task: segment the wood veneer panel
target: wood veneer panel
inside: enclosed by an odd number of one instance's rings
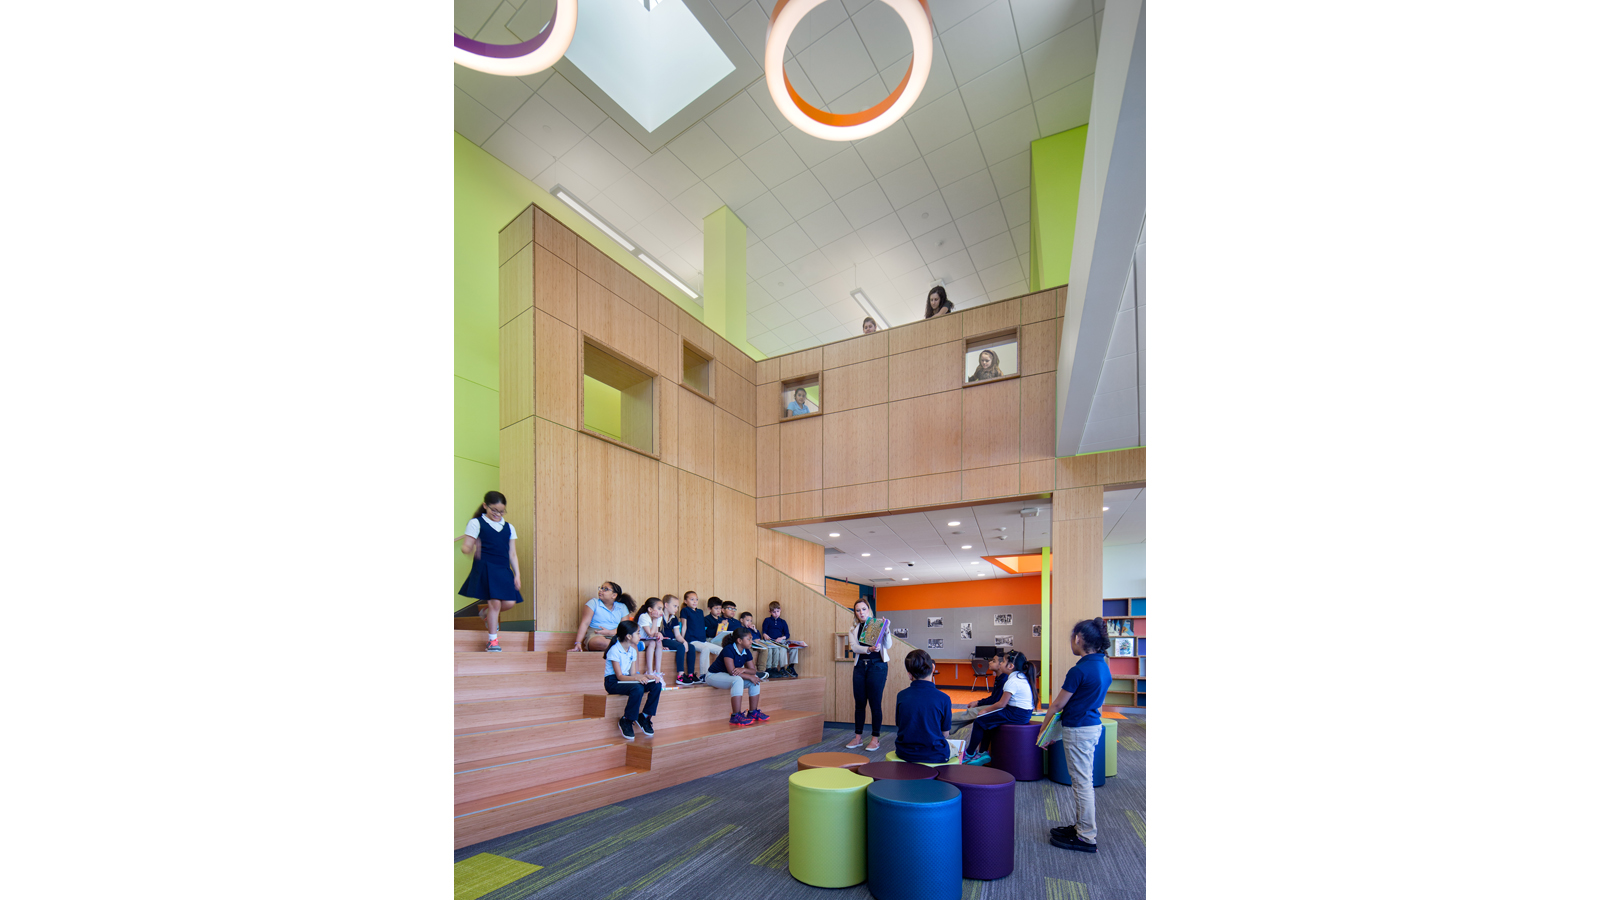
[[[1058,318],[1065,318],[1068,304],[1068,287],[1064,285],[1056,289],[1057,306],[1057,310],[1056,314]]]
[[[1027,376],[1056,371],[1057,366],[1060,334],[1059,329],[1059,320],[1052,319],[1047,321],[1022,326],[1019,330],[1018,361],[1020,375]]]
[[[1020,460],[1026,461],[1054,459],[1055,431],[1055,401],[1056,377],[1054,372],[1024,377],[1018,380],[1020,395],[1019,427],[1020,431]]]
[[[769,523],[782,521],[781,514],[781,496],[770,496],[768,497],[761,497],[757,499],[757,523]]]
[[[887,330],[824,345],[824,367],[830,369],[859,363],[874,359],[881,359],[888,355],[889,339]]]
[[[669,592],[676,594],[679,581],[678,525],[681,510],[679,488],[682,473],[678,469],[660,464],[657,468],[658,489],[657,530],[658,581],[656,589],[649,596],[659,596]]]
[[[656,318],[661,324],[670,326],[672,330],[679,331],[679,318],[680,307],[674,302],[652,289],[656,302],[657,309]]]
[[[718,360],[729,366],[737,374],[748,382],[755,383],[756,377],[755,367],[756,361],[718,334],[714,339]]]
[[[1114,484],[1141,481],[1145,481],[1145,447],[1096,454],[1098,479],[1101,484]]]
[[[823,487],[822,450],[823,436],[822,417],[814,417],[782,423],[778,426],[780,434],[781,472],[780,481],[782,492],[786,494],[818,490]]]
[[[1047,493],[1053,491],[1054,469],[1054,461],[1046,459],[1024,462],[1020,466],[1020,482],[1019,487],[1021,493]]]
[[[1097,517],[1052,522],[1051,638],[1052,677],[1056,679],[1071,666],[1070,636],[1072,627],[1077,621],[1102,615],[1103,521]]]
[[[962,478],[962,500],[970,500],[1014,496],[1020,493],[1020,468],[1018,463],[1000,466],[972,469],[964,469],[961,474]]]
[[[756,495],[756,446],[755,427],[740,420],[721,406],[714,409],[714,437],[712,443],[714,454],[715,482],[752,497]],[[754,522],[753,507],[750,514],[750,522]]]
[[[756,362],[756,382],[759,386],[780,380],[781,362],[781,357],[773,357]]]
[[[888,478],[897,479],[954,471],[961,468],[962,441],[961,416],[963,390],[942,393],[892,402],[888,406]]]
[[[534,281],[533,276],[533,251],[531,245],[525,247],[500,266],[498,272],[499,324],[503,325],[530,307],[533,302]]]
[[[577,245],[579,241],[573,232],[541,209],[534,207],[534,241],[552,252],[559,258],[574,266],[577,264]]]
[[[1056,473],[1055,488],[1058,490],[1099,484],[1098,462],[1096,454],[1070,457],[1057,457],[1056,462]]]
[[[752,425],[759,424],[756,408],[756,387],[733,369],[718,361],[714,365],[716,398],[717,403],[742,421]]]
[[[669,388],[677,392],[678,422],[678,439],[677,448],[679,467],[700,477],[710,480],[715,479],[714,406],[685,388]]]
[[[657,346],[656,358],[660,365],[659,372],[664,384],[673,385],[681,384],[683,371],[683,346],[680,337],[674,328],[670,329],[658,321],[656,325]]]
[[[888,362],[889,400],[895,400],[958,389],[963,383],[964,345],[961,341],[943,343],[912,351],[890,355]]]
[[[679,308],[677,313],[678,331],[683,338],[713,357],[715,356],[713,333],[709,327],[685,310]]]
[[[1056,293],[1054,289],[1050,289],[1020,297],[1021,306],[1020,323],[1025,324],[1039,322],[1057,317],[1056,302]]]
[[[756,497],[761,498],[775,496],[781,493],[780,446],[779,426],[775,425],[767,425],[756,429],[756,458],[755,462],[757,475]]]
[[[823,493],[823,515],[828,516],[839,516],[886,509],[888,505],[887,500],[887,481],[880,481],[875,483],[863,484],[825,489]]]
[[[575,268],[544,247],[533,244],[534,262],[534,295],[533,300],[535,307],[548,313],[570,326],[577,327],[577,274]]]
[[[579,581],[591,589],[604,580],[616,581],[639,601],[655,592],[658,580],[657,537],[659,491],[656,477],[658,462],[619,446],[582,433],[578,435],[578,487]]]
[[[889,360],[885,357],[855,364],[826,369],[823,374],[823,392],[826,399],[828,412],[840,412],[885,403],[889,400],[888,387]]]
[[[781,357],[781,380],[788,380],[812,374],[820,373],[823,368],[823,353],[821,347],[791,353]]]
[[[658,432],[658,445],[661,456],[661,462],[669,466],[682,467],[679,453],[680,437],[680,419],[678,407],[682,389],[669,383],[665,384],[658,382],[659,396],[659,420],[662,426]]]
[[[536,333],[538,349],[535,370],[536,380],[536,411],[539,416],[569,428],[577,428],[581,377],[578,359],[579,344],[576,330],[546,312],[536,310]]]
[[[818,544],[767,528],[758,528],[757,558],[790,577],[820,593],[823,586],[825,569],[823,547]],[[760,609],[766,609],[764,602]]]
[[[1052,521],[1065,521],[1073,519],[1092,518],[1098,520],[1103,518],[1103,503],[1104,491],[1100,485],[1054,491],[1052,497]]]
[[[578,279],[579,329],[612,351],[652,375],[660,371],[656,361],[656,326],[654,320],[621,299],[579,270]]]
[[[962,334],[960,314],[951,314],[890,329],[886,332],[890,338],[889,348],[891,355],[920,349],[942,343],[961,340]]]
[[[510,258],[533,241],[533,223],[534,207],[528,206],[498,233],[498,262],[503,265]]]
[[[501,463],[498,488],[507,496],[507,521],[517,528],[516,554],[519,568],[524,577],[523,588],[525,592],[533,586],[531,575],[535,569],[535,529],[537,520],[536,453],[536,418],[529,417],[500,430]],[[519,603],[502,615],[507,622],[534,618],[532,603]]]
[[[841,412],[830,412],[823,415],[823,487],[829,488],[887,480],[888,426],[888,405],[879,405]]]
[[[888,484],[889,508],[900,508],[938,505],[959,502],[961,498],[961,472],[952,472],[891,480]]]
[[[960,393],[962,397],[962,469],[985,467],[1019,462],[1019,423],[1020,393],[1018,379],[964,388]]]
[[[579,239],[577,243],[577,257],[576,266],[579,273],[589,278],[608,290],[611,281],[609,269],[610,259],[586,240]]]
[[[534,313],[530,311],[515,317],[500,327],[498,336],[500,357],[499,376],[499,423],[502,428],[533,415],[535,394],[534,373]]]
[[[669,590],[681,597],[688,591],[695,590],[700,597],[702,610],[707,609],[706,602],[714,593],[714,515],[713,486],[711,482],[688,473],[680,473],[679,494],[680,509],[676,528],[678,537],[678,586]]]
[[[1012,328],[1018,325],[1021,306],[1020,298],[997,303],[993,303],[965,310],[961,313],[964,336],[976,336]]]
[[[590,595],[582,593],[578,581],[578,511],[577,432],[541,418],[536,418],[536,489],[538,512],[532,532],[537,535],[534,567],[530,570],[534,575],[535,601],[538,622],[548,631],[575,630],[578,618],[578,605]],[[502,458],[502,479],[507,469]]]
[[[782,421],[783,403],[781,382],[775,381],[758,386],[755,390],[755,424],[759,426],[772,425]]]
[[[823,515],[822,490],[780,495],[780,521],[790,521],[819,518]]]
[[[714,485],[713,586],[720,596],[739,604],[741,609],[747,609],[756,592],[756,543],[755,502],[753,497],[720,485]]]

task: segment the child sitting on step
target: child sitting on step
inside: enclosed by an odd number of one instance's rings
[[[648,675],[632,673],[632,667],[637,656],[638,638],[638,626],[634,621],[624,619],[620,621],[605,653],[605,689],[608,694],[627,695],[628,699],[624,714],[618,719],[619,729],[623,738],[628,741],[635,740],[633,722],[637,721],[646,737],[654,736],[653,719],[658,706],[662,685]]]
[[[684,638],[684,622],[680,616],[681,602],[675,595],[668,594],[663,598],[665,607],[665,619],[662,629],[664,638],[661,644],[664,651],[671,651],[675,653],[675,661],[676,675],[673,683],[678,686],[686,686],[688,682],[685,677],[685,668],[687,643]]]
[[[640,633],[639,642],[644,651],[645,659],[643,673],[652,677],[664,685],[665,681],[660,668],[660,658],[664,636],[662,629],[665,619],[662,601],[657,597],[650,597],[643,605],[635,617]]]
[[[755,657],[755,664],[763,680],[773,677],[785,677],[775,667],[785,651],[776,644],[753,637],[756,632],[753,622],[753,613],[746,611],[740,615],[740,626],[751,631],[753,636],[752,646]]]
[[[729,721],[734,726],[748,726],[770,719],[756,706],[761,687],[761,682],[751,650],[753,635],[747,628],[739,627],[732,632],[732,638],[722,650],[706,679],[706,683],[714,687],[730,690],[732,714]],[[741,699],[747,696],[745,709],[741,711]]]
[[[759,630],[760,636],[764,639],[778,644],[786,649],[787,666],[782,674],[788,677],[799,677],[796,667],[799,650],[808,646],[804,641],[795,639],[790,635],[788,623],[781,616],[781,605],[775,600],[769,603],[769,617],[764,620]]]
[[[981,765],[991,761],[987,750],[995,729],[1004,724],[1024,724],[1030,721],[1035,708],[1032,666],[1022,652],[1013,649],[995,657],[992,663],[994,675],[1004,677],[1001,695],[997,703],[973,709],[979,716],[973,723],[967,751],[962,758],[965,764]]]

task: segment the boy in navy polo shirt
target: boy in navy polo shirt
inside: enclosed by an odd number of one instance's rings
[[[1061,713],[1061,733],[1071,778],[1070,807],[1063,811],[1073,815],[1075,824],[1052,829],[1051,842],[1054,846],[1088,852],[1097,852],[1094,794],[1092,783],[1093,757],[1103,729],[1099,712],[1112,679],[1104,655],[1110,643],[1104,618],[1078,621],[1071,634],[1071,650],[1080,659],[1066,674],[1061,689],[1051,703],[1045,722],[1057,712]]]
[[[951,702],[949,697],[933,685],[933,660],[925,650],[917,649],[907,655],[904,664],[913,680],[909,686],[897,694],[895,712],[897,730],[896,753],[903,761],[934,764],[947,762],[950,757],[949,732],[951,725]]]
[[[788,624],[781,616],[781,605],[775,600],[769,603],[769,616],[763,621],[760,631],[762,637],[787,649],[788,664],[781,670],[781,677],[799,678],[795,665],[798,660],[798,651],[808,646],[805,642],[793,639],[790,634]]]
[[[704,613],[698,609],[698,594],[691,590],[684,594],[684,606],[679,612],[679,617],[683,625],[685,646],[693,650],[692,644],[697,641],[704,642],[706,638],[706,619]],[[690,685],[698,683],[703,679],[703,675],[697,676],[695,671],[698,654],[694,652],[688,652],[685,664],[688,673],[679,672],[678,685]]]

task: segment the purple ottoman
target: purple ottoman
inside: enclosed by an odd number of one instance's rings
[[[991,766],[1008,772],[1018,781],[1035,781],[1043,778],[1043,750],[1036,744],[1042,723],[1029,723],[1023,724],[1002,724],[995,732],[991,747]]]
[[[1014,871],[1014,808],[1016,780],[1007,772],[994,768],[964,765],[941,767],[937,779],[953,785],[961,792],[962,842],[962,877],[969,879],[993,880],[1009,876]]]
[[[939,770],[928,766],[900,761],[879,761],[860,766],[855,769],[858,774],[871,778],[875,781],[884,780],[930,780],[935,778]]]

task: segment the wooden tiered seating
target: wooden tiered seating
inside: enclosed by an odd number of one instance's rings
[[[483,653],[483,631],[455,632],[455,842],[459,848],[814,744],[822,738],[824,677],[784,679],[764,682],[759,706],[772,720],[744,728],[729,725],[729,693],[707,686],[662,691],[653,738],[636,731],[634,742],[624,741],[616,726],[627,699],[603,692],[603,654],[529,650],[506,641],[513,632],[501,632],[502,653]],[[663,660],[669,682],[675,677],[674,660],[668,653]]]

